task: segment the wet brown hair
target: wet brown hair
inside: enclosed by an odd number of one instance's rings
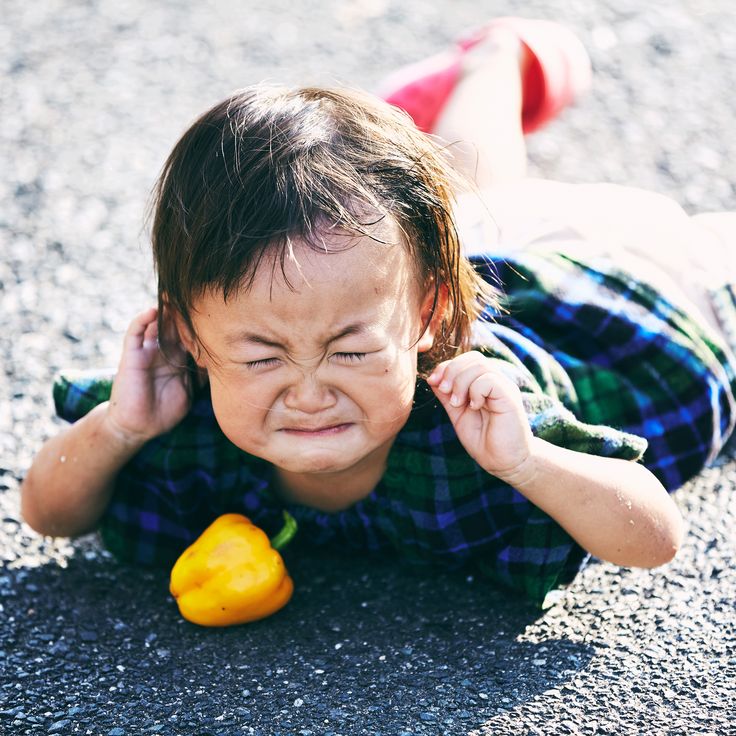
[[[194,335],[191,314],[194,300],[208,290],[220,291],[225,299],[236,290],[249,287],[265,255],[274,256],[282,271],[294,238],[324,251],[321,233],[338,230],[350,235],[365,235],[379,242],[374,225],[387,215],[398,223],[423,290],[434,287],[436,309],[442,284],[447,288],[448,304],[432,349],[419,357],[419,372],[426,375],[436,364],[469,348],[471,325],[486,304],[496,304],[496,292],[461,254],[452,212],[454,188],[462,183],[439,144],[416,128],[408,116],[375,97],[352,90],[257,85],[236,92],[199,117],[183,135],[167,160],[154,191],[152,241],[158,285],[160,319],[165,305],[180,314]]]

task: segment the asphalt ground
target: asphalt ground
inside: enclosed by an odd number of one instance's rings
[[[675,561],[655,571],[631,570],[594,562],[542,613],[468,575],[408,570],[389,558],[362,559],[293,548],[286,556],[297,590],[287,608],[263,622],[224,630],[202,629],[181,619],[167,591],[167,571],[143,571],[116,564],[92,535],[73,541],[40,537],[20,522],[18,487],[36,449],[61,424],[53,417],[49,385],[58,368],[115,365],[126,321],[154,298],[143,215],[147,197],[164,158],[189,120],[233,89],[263,79],[293,83],[346,83],[370,88],[393,68],[440,49],[460,32],[494,16],[512,14],[559,19],[578,31],[594,59],[595,89],[577,106],[529,141],[533,174],[570,181],[614,181],[670,194],[690,212],[736,209],[736,12],[729,0],[503,2],[392,0],[272,3],[102,1],[76,2],[3,0],[0,10],[0,325],[0,553],[0,734],[219,734],[617,734],[736,734],[736,578],[734,558],[736,464],[728,453],[675,495],[689,525],[685,544]]]

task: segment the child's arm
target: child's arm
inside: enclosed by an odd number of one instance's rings
[[[21,487],[21,512],[25,521],[39,533],[55,536],[73,536],[91,531],[100,519],[110,499],[117,474],[148,440],[171,429],[184,417],[190,405],[187,381],[179,368],[170,364],[160,352],[157,339],[157,310],[153,308],[137,316],[132,322],[125,336],[120,364],[113,385],[110,401],[99,405],[84,417],[45,443],[34,460]],[[187,355],[181,348],[176,348],[172,360],[183,366]],[[173,324],[167,324],[170,341],[175,344],[177,339]]]
[[[487,471],[515,488],[554,519],[585,549],[599,558],[624,566],[653,567],[670,561],[679,547],[683,533],[683,522],[677,506],[654,475],[642,465],[625,460],[595,456],[558,447],[532,435],[517,386],[497,369],[491,360],[476,352],[469,352],[439,365],[428,381],[446,410],[462,443],[471,456]]]

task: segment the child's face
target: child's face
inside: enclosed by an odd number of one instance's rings
[[[364,237],[353,240],[353,246],[341,252],[321,253],[297,243],[294,251],[299,264],[287,261],[285,272],[293,288],[287,287],[278,264],[264,258],[251,289],[234,294],[225,302],[221,294],[208,294],[195,301],[192,320],[203,351],[182,333],[183,340],[209,375],[214,412],[224,434],[240,449],[264,459],[292,475],[307,476],[359,471],[384,462],[394,438],[406,421],[412,406],[417,370],[417,353],[431,348],[434,325],[417,342],[432,305],[433,290],[424,294],[394,224],[385,239],[397,245],[383,245]],[[345,247],[345,237],[327,236],[327,247]]]

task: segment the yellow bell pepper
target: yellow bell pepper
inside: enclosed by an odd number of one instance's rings
[[[296,521],[284,511],[285,527],[270,541],[264,532],[243,515],[233,513],[222,515],[211,524],[192,545],[183,552],[172,569],[170,581],[170,592],[177,602],[181,615],[191,622],[205,626],[226,626],[245,623],[269,616],[287,604],[293,594],[293,584],[278,550],[292,538],[296,529]]]

